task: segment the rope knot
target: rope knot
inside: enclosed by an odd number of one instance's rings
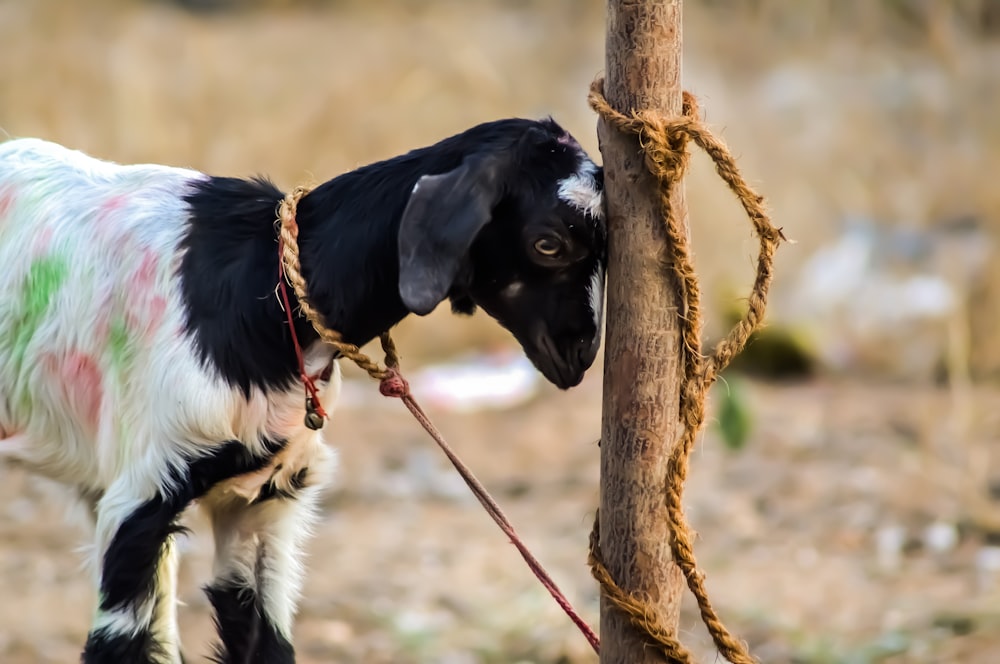
[[[409,388],[409,384],[396,367],[391,366],[385,371],[386,375],[380,380],[379,387],[380,392],[383,396],[395,398],[404,398],[410,394]]]

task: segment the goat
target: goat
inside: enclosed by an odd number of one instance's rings
[[[0,292],[0,455],[73,487],[94,516],[93,570],[99,599],[82,654],[84,664],[181,662],[175,595],[177,519],[196,500],[211,519],[215,542],[214,578],[205,589],[215,611],[219,662],[293,663],[292,623],[302,581],[301,550],[315,515],[318,497],[332,470],[333,454],[321,434],[304,426],[305,404],[287,317],[275,294],[278,275],[276,208],[284,196],[269,180],[219,177],[161,165],[117,165],[42,140],[26,138],[0,143],[0,261],[6,274]],[[576,385],[593,362],[600,342],[606,245],[602,203],[603,172],[554,120],[507,119],[482,124],[425,148],[350,171],[315,188],[298,203],[300,259],[311,302],[348,343],[364,344],[412,313],[424,316],[446,299],[456,313],[472,313],[478,305],[511,332],[543,375],[562,390]],[[335,401],[341,382],[334,352],[299,315],[292,324],[326,408]]]

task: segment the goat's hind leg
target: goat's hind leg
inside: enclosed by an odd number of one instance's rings
[[[173,664],[181,660],[174,627],[163,622],[172,619],[174,557],[173,536],[177,529],[176,519],[189,501],[168,491],[143,500],[132,497],[131,488],[125,482],[107,492],[97,505],[97,536],[100,558],[99,606],[82,657],[83,664],[106,664],[124,662],[139,664]]]
[[[239,441],[226,441],[199,457],[188,461],[186,467],[169,469],[168,476],[151,479],[144,486],[133,477],[125,477],[110,487],[97,504],[97,540],[101,554],[98,611],[91,628],[83,655],[83,664],[151,664],[172,663],[179,660],[173,623],[173,594],[174,553],[172,537],[178,531],[177,518],[191,501],[200,497],[221,480],[258,469],[266,463],[266,458],[252,456]]]
[[[184,662],[176,620],[178,556],[175,537],[171,536],[165,541],[155,575],[155,584],[156,592],[150,629],[152,641],[157,644],[167,662]],[[81,489],[79,497],[90,519],[92,529],[96,527],[101,492]]]
[[[153,615],[150,627],[152,639],[166,656],[167,661],[185,663],[181,652],[180,637],[177,622],[177,576],[179,563],[176,536],[169,536],[164,545],[164,549],[160,558],[156,574],[156,595],[154,601]]]

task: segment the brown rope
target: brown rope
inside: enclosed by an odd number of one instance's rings
[[[659,184],[659,200],[665,222],[674,280],[684,309],[679,313],[684,374],[679,413],[685,429],[669,460],[663,491],[672,534],[671,546],[674,562],[679,566],[698,605],[701,616],[718,650],[731,664],[752,664],[757,661],[749,654],[746,645],[728,631],[713,608],[704,585],[704,574],[698,569],[692,543],[693,536],[683,511],[683,489],[689,466],[689,456],[705,418],[707,391],[718,375],[742,348],[763,319],[773,268],[774,251],[785,236],[769,222],[762,197],[749,187],[724,143],[716,137],[700,122],[695,97],[684,91],[682,117],[665,119],[650,111],[632,111],[628,116],[613,109],[603,95],[603,77],[593,81],[588,98],[590,105],[607,124],[621,132],[637,135],[647,167]],[[688,141],[700,146],[714,161],[718,173],[735,193],[752,223],[761,244],[755,278],[746,313],[706,359],[701,353],[701,332],[700,289],[692,261],[686,229],[671,202],[672,187],[682,179],[689,161]],[[673,633],[660,622],[654,610],[644,601],[620,589],[602,562],[597,521],[591,537],[589,563],[605,597],[629,618],[630,623],[659,647],[670,662],[691,662],[691,657]]]
[[[624,614],[635,629],[648,636],[657,644],[667,660],[675,664],[691,664],[692,660],[690,655],[670,630],[665,627],[658,619],[656,613],[647,602],[622,590],[615,582],[601,560],[599,540],[599,515],[596,515],[594,525],[590,537],[590,548],[588,560],[593,576],[600,584],[604,597]]]
[[[283,199],[278,208],[279,233],[285,278],[291,284],[299,302],[299,306],[322,340],[332,346],[344,357],[350,359],[373,378],[380,381],[391,377],[394,368],[398,367],[398,357],[395,346],[388,331],[382,334],[380,338],[386,357],[386,368],[381,367],[361,351],[358,346],[344,342],[340,334],[327,327],[321,314],[313,307],[308,298],[305,278],[302,274],[299,258],[298,235],[299,230],[296,218],[297,207],[300,200],[311,191],[311,187],[298,186]]]

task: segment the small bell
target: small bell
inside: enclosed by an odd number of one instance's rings
[[[314,431],[319,430],[323,427],[324,422],[324,418],[318,413],[313,400],[311,397],[306,397],[306,412],[304,420],[304,423],[306,427]]]

